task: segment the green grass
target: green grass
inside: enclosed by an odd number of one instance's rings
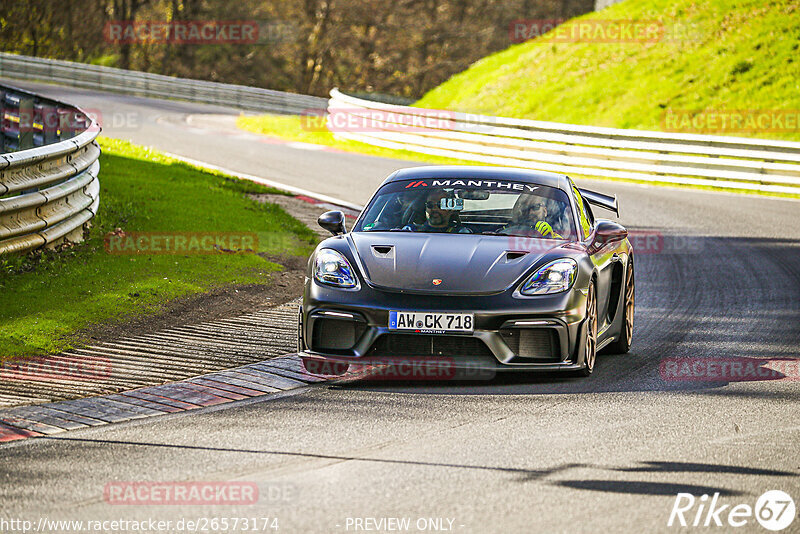
[[[486,57],[431,91],[415,104],[420,107],[446,109],[484,114],[609,127],[661,130],[666,111],[800,110],[800,4],[795,0],[627,0],[596,13],[588,14],[575,20],[659,20],[673,37],[650,43],[547,42],[537,38]],[[728,135],[800,140],[800,126],[791,131],[741,132],[713,132]]]
[[[0,258],[0,359],[62,350],[77,343],[76,332],[92,325],[118,322],[137,315],[157,313],[171,299],[240,284],[269,284],[268,272],[280,269],[278,265],[254,253],[218,253],[207,255],[113,255],[104,250],[104,235],[118,228],[129,232],[255,232],[258,237],[258,251],[273,254],[308,254],[316,240],[312,231],[274,204],[260,204],[246,197],[245,193],[278,192],[258,185],[199,170],[150,150],[121,141],[102,139],[100,209],[86,242],[66,250]]]
[[[405,150],[397,150],[374,146],[364,143],[336,138],[331,131],[309,127],[301,116],[293,115],[267,115],[249,116],[241,115],[237,120],[237,126],[244,130],[287,140],[327,146],[343,151],[381,157],[418,162],[422,161],[432,164],[468,164],[475,165],[479,163],[460,160],[455,158],[432,156]]]
[[[629,0],[573,20],[577,21],[594,20],[658,20],[666,31],[663,40],[649,43],[557,43],[531,40],[485,58],[428,93],[414,105],[419,107],[589,125],[662,131],[667,110],[682,112],[756,110],[785,110],[800,115],[800,6],[793,0],[761,1]],[[243,129],[285,139],[329,146],[350,152],[437,164],[478,164],[474,162],[370,146],[366,144],[335,139],[331,131],[305,131],[299,117],[272,116],[240,117],[237,124]],[[800,140],[800,127],[791,131],[745,132],[685,132]],[[685,186],[633,180],[612,180],[719,191],[712,186]],[[722,189],[734,192],[796,198],[800,195]]]

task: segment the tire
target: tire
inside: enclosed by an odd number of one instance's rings
[[[347,373],[350,364],[344,363],[327,361],[323,361],[305,358],[302,358],[303,367],[309,374],[317,376],[341,376]]]
[[[597,356],[597,306],[596,289],[593,281],[589,287],[586,306],[587,311],[586,315],[584,331],[584,368],[577,372],[579,376],[587,377],[591,375],[595,367]]]
[[[606,351],[611,354],[625,354],[629,352],[631,347],[633,336],[633,329],[635,306],[635,290],[634,267],[633,259],[631,256],[626,275],[623,305],[623,317],[622,326],[617,340],[607,346]]]

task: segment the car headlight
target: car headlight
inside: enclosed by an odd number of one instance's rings
[[[578,265],[574,260],[567,258],[563,258],[546,264],[538,269],[523,285],[519,292],[524,295],[542,295],[562,292],[568,290],[572,285],[576,278]]]
[[[353,268],[342,254],[332,249],[322,249],[317,253],[315,258],[314,275],[315,280],[322,284],[338,287],[347,288],[355,288],[358,284]]]

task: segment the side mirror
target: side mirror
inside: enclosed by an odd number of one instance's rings
[[[597,221],[596,229],[593,235],[593,240],[589,247],[590,254],[593,254],[600,250],[607,245],[624,240],[628,235],[627,229],[613,221],[601,219]]]
[[[329,231],[335,236],[346,232],[345,221],[345,216],[343,212],[338,210],[336,211],[329,211],[321,215],[318,219],[318,224],[323,228]]]

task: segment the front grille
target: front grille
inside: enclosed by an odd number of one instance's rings
[[[339,351],[352,349],[363,333],[366,327],[363,323],[350,320],[323,318],[319,318],[314,321],[311,346],[312,350],[319,351]]]
[[[480,339],[469,336],[458,336],[411,334],[384,334],[378,338],[369,351],[368,356],[449,356],[453,357],[464,356],[493,356],[492,352]]]
[[[513,362],[525,363],[527,361],[533,363],[551,361],[561,361],[557,335],[554,329],[548,328],[539,328],[537,329],[502,329],[500,333],[504,341],[515,355]]]

